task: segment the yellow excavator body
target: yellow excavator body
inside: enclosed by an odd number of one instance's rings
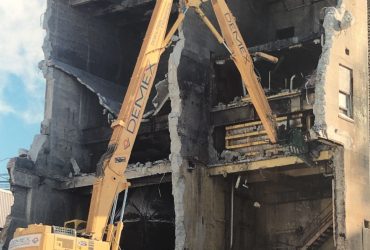
[[[8,249],[11,250],[110,250],[110,243],[108,242],[89,239],[82,237],[76,237],[77,233],[75,229],[66,228],[64,227],[50,226],[39,224],[33,224],[25,228],[19,228],[14,232],[14,237],[11,241]]]

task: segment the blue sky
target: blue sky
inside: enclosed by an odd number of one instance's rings
[[[35,134],[39,133],[40,123],[43,117],[45,86],[45,81],[37,65],[43,58],[43,54],[41,49],[45,32],[42,28],[42,21],[46,3],[46,0],[34,0],[30,1],[20,0],[0,0],[0,111],[0,173],[5,173],[7,161],[2,159],[10,157],[16,156],[19,148],[29,148]]]

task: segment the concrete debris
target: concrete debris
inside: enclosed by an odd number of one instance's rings
[[[306,89],[312,87],[314,87],[316,83],[316,78],[317,72],[315,69],[313,72],[305,77],[306,82],[305,82],[304,86]]]
[[[169,100],[168,91],[168,80],[166,79],[161,81],[156,84],[155,83],[156,95],[152,100],[152,103],[156,110],[164,105],[164,101],[165,102]]]
[[[59,61],[54,59],[47,61],[46,66],[50,67],[54,67],[59,69],[74,77],[83,85],[98,96],[100,104],[110,112],[116,115],[118,114],[123,100],[124,95],[121,93],[125,93],[126,89],[125,87],[103,79],[92,74]]]
[[[242,154],[236,151],[224,150],[221,154],[220,156],[222,161],[229,162],[233,162],[238,161],[243,159],[243,158]]]
[[[70,160],[70,164],[71,163],[74,176],[77,176],[81,174],[81,170],[79,166],[78,165],[77,161],[73,158],[71,158]]]
[[[168,162],[168,160],[156,160],[158,161],[154,161],[153,164],[154,165],[162,164]]]
[[[138,162],[133,164],[129,164],[128,167],[128,168],[133,169],[137,168],[137,169],[145,167],[145,168],[149,168],[154,167],[160,165],[164,165],[169,163],[169,160],[156,160],[158,161],[150,162],[149,161],[145,163]]]
[[[28,157],[29,151],[26,149],[21,148],[21,149],[18,150],[18,157],[24,157],[22,158]]]
[[[253,205],[255,208],[261,208],[261,204],[258,202],[254,202]]]
[[[35,162],[37,161],[39,154],[44,147],[47,142],[47,135],[41,134],[39,134],[35,136],[31,145],[31,147],[29,151],[29,156],[32,161]]]

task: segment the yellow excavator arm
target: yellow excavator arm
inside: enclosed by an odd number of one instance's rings
[[[124,174],[127,167],[144,112],[156,74],[160,58],[165,49],[170,43],[172,37],[185,18],[186,12],[190,9],[194,10],[220,43],[225,46],[239,71],[243,82],[248,92],[271,142],[275,143],[277,139],[275,121],[263,90],[255,74],[253,62],[233,16],[224,0],[210,0],[221,30],[221,36],[202,10],[201,6],[204,1],[198,0],[187,0],[181,2],[182,8],[176,21],[166,36],[166,33],[173,3],[173,0],[157,0],[133,74],[120,111],[118,117],[112,124],[113,132],[107,151],[102,157],[100,174],[94,184],[87,224],[83,237],[76,237],[76,235],[67,236],[75,240],[74,248],[58,248],[58,237],[54,236],[62,229],[56,227],[31,225],[26,229],[17,229],[10,249],[19,249],[13,245],[21,238],[31,235],[41,234],[39,247],[25,248],[21,249],[84,249],[77,248],[78,242],[95,245],[92,249],[119,249],[119,243],[123,225],[123,214],[124,204],[121,212],[120,220],[115,224],[114,220],[118,197],[119,193],[128,189],[129,185]],[[66,236],[58,236],[62,241]],[[108,226],[108,220],[111,213],[111,219]],[[125,204],[127,196],[126,191],[124,200]]]
[[[129,187],[124,175],[139,128],[142,118],[156,74],[160,57],[166,47],[165,40],[165,35],[172,7],[172,0],[159,0],[156,4],[135,68],[119,114],[116,121],[112,123],[113,133],[108,146],[108,150],[103,159],[103,167],[102,176],[99,176],[93,187],[93,191],[87,224],[86,233],[96,240],[102,240],[113,203],[119,193]]]

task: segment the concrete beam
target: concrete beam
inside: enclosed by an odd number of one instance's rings
[[[169,161],[163,161],[163,162],[156,164],[148,166],[129,167],[125,173],[127,180],[131,181],[142,178],[147,177],[162,175],[162,176],[171,173],[171,166]],[[59,189],[72,189],[76,188],[92,186],[96,180],[95,173],[82,176],[77,176],[65,181],[60,184]],[[141,186],[143,185],[141,182]]]
[[[228,174],[239,173],[258,170],[263,169],[274,169],[274,168],[290,166],[300,164],[304,164],[304,160],[297,156],[285,156],[281,157],[256,161],[247,161],[239,163],[232,164],[216,165],[209,167],[208,172],[210,176],[224,175],[224,176]],[[329,160],[332,158],[332,151],[321,151],[318,158],[313,159],[314,162]]]
[[[296,167],[284,170],[274,171],[280,175],[282,175],[293,178],[308,176],[317,175],[332,175],[333,173],[333,169],[323,164],[316,167],[300,167],[298,168]],[[266,175],[264,169],[260,171],[248,172],[246,176],[248,180],[248,183],[253,183],[271,181],[271,180],[270,176]]]
[[[86,145],[98,143],[103,143],[108,142],[112,134],[112,129],[107,127],[98,127],[100,128],[86,129],[82,131],[83,144]],[[168,115],[163,115],[150,118],[149,117],[149,121],[143,122],[141,123],[138,135],[147,134],[154,134],[163,131],[168,130]]]

